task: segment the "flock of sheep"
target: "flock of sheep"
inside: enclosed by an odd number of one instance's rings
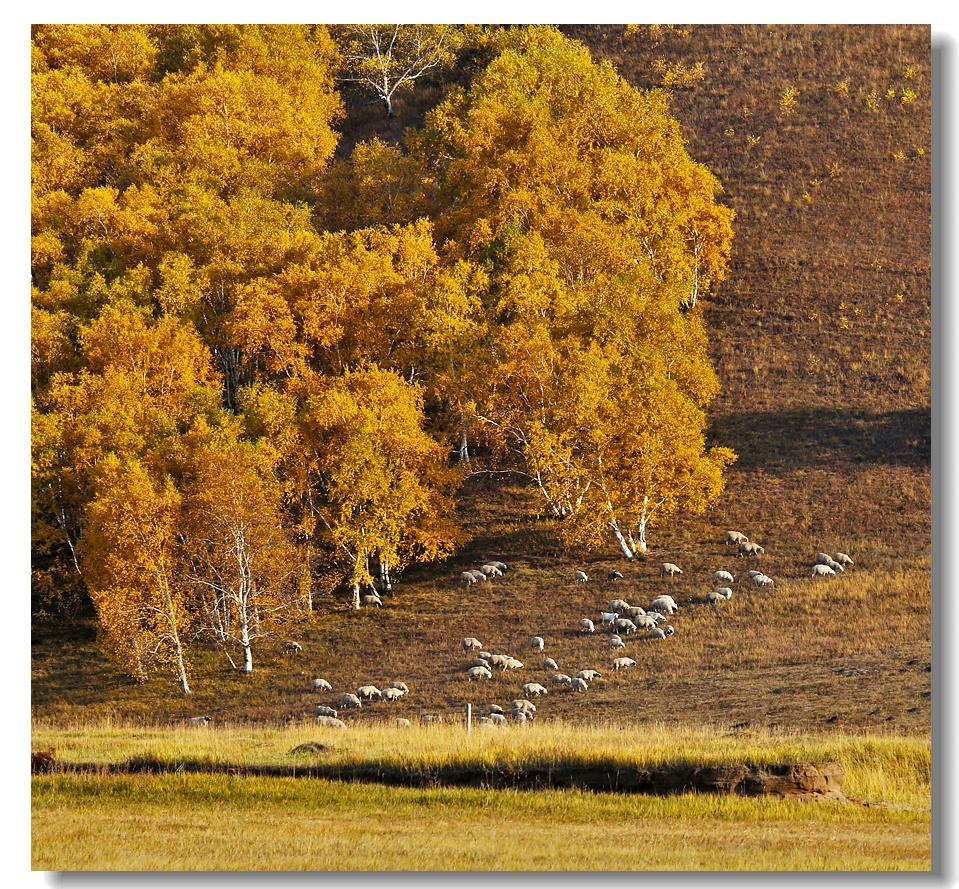
[[[650,641],[664,640],[674,635],[676,629],[666,621],[680,610],[672,596],[662,594],[654,597],[646,609],[619,598],[610,601],[608,610],[599,610],[600,628],[609,628],[608,651],[617,652],[627,649],[623,636],[632,637],[642,631],[640,638]],[[339,718],[339,711],[356,709],[376,701],[396,702],[410,691],[405,682],[392,680],[381,689],[371,684],[362,685],[353,692],[343,692],[333,706],[321,704],[314,706],[317,725],[343,730],[347,724]],[[495,669],[503,672],[524,670],[526,665],[513,654],[488,652],[477,637],[463,638],[460,645],[464,653],[474,658],[465,665],[465,678],[469,683],[492,680]],[[549,694],[549,688],[537,681],[527,681],[521,687],[523,697],[514,699],[507,712],[497,704],[488,705],[488,712],[477,719],[479,726],[492,727],[535,720],[537,709],[530,698]],[[603,676],[597,669],[584,668],[572,675],[562,672],[554,658],[545,655],[542,666],[552,687],[573,692],[588,692],[591,683]],[[820,551],[812,567],[812,577],[833,577],[855,564],[848,554],[836,551],[835,557]],[[716,570],[711,577],[718,585],[705,594],[704,602],[716,607],[733,596],[734,575],[726,570]],[[463,571],[459,577],[468,585],[502,576],[508,569],[505,563],[492,560],[476,570]],[[725,546],[736,545],[738,557],[760,556],[766,550],[739,531],[726,531]],[[611,661],[611,669],[619,671],[635,666],[636,660],[618,653]],[[776,582],[761,571],[749,570],[748,575],[755,586],[770,587]],[[682,569],[671,561],[660,565],[659,576],[673,578],[683,574]],[[547,645],[543,636],[531,636],[528,648],[537,655],[544,654]],[[312,691],[333,692],[333,685],[326,679],[315,677],[309,681]],[[597,625],[592,618],[581,618],[577,630],[584,635],[596,634]],[[442,722],[442,716],[424,713],[420,721],[427,724]],[[589,583],[589,577],[584,571],[576,570],[573,577],[575,583]],[[191,725],[207,725],[211,717],[195,717],[187,721]],[[614,570],[607,575],[610,583],[623,579],[622,572]],[[411,724],[409,719],[395,718],[396,725],[407,728]],[[300,651],[300,643],[292,643]]]

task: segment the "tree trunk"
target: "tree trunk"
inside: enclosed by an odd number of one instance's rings
[[[626,559],[632,561],[634,558],[635,554],[619,528],[618,524],[615,520],[611,520],[608,524],[612,531],[622,552]]]
[[[182,652],[182,648],[178,639],[175,641],[176,659],[177,669],[182,691],[184,696],[188,696],[192,693],[189,685]]]
[[[646,532],[646,528],[648,520],[647,506],[648,502],[648,497],[644,497],[638,529],[639,540],[637,549],[641,552],[647,552]]]
[[[465,427],[461,430],[461,436],[459,448],[459,462],[464,463],[468,463],[470,459],[467,434]]]
[[[244,662],[241,672],[248,674],[252,672],[253,666],[252,651],[250,641],[248,619],[245,606],[240,606],[240,642],[243,649]]]
[[[360,610],[360,586],[358,582],[355,582],[352,587],[353,599],[353,610]]]

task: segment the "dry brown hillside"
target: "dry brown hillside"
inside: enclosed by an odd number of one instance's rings
[[[368,682],[407,679],[412,693],[398,704],[366,707],[356,718],[452,711],[464,701],[509,703],[524,682],[544,680],[540,657],[527,650],[529,636],[539,632],[563,670],[597,667],[605,674],[584,697],[554,692],[542,701],[541,715],[595,719],[609,717],[816,728],[928,730],[930,709],[930,32],[925,27],[571,26],[564,29],[639,87],[655,86],[681,61],[687,72],[702,62],[703,79],[673,90],[673,106],[695,157],[716,171],[738,216],[730,277],[705,301],[714,361],[724,388],[711,410],[711,437],[738,452],[721,505],[701,517],[684,517],[654,532],[646,561],[625,567],[613,550],[588,559],[560,551],[548,525],[526,518],[532,492],[483,480],[467,483],[461,514],[474,539],[451,562],[407,574],[383,609],[351,614],[338,602],[324,602],[313,625],[291,631],[305,646],[299,658],[265,649],[253,677],[230,674],[212,650],[197,655],[193,699],[185,703],[165,677],[137,687],[119,676],[99,654],[92,631],[38,629],[34,636],[34,704],[36,715],[77,718],[108,714],[162,720],[203,711],[228,720],[307,714],[314,700],[300,671],[329,677],[338,692]],[[613,675],[605,636],[579,637],[575,625],[619,596],[641,605],[667,588],[680,604],[675,636],[664,642],[628,641],[636,668]],[[363,97],[348,95],[347,144],[375,133],[396,139],[443,91],[435,83],[404,100],[394,121],[385,122]],[[464,683],[458,640],[475,634],[493,651],[511,651],[527,666],[480,688]],[[773,592],[753,590],[745,582],[745,568],[721,543],[726,528],[741,528],[768,547],[760,566],[778,582]],[[858,564],[835,582],[808,580],[809,564],[820,549],[850,552]],[[504,579],[467,592],[457,581],[460,570],[492,557],[512,566]],[[699,603],[720,566],[738,574],[734,598],[718,610]],[[658,579],[657,565],[668,558],[686,570],[675,582]],[[586,586],[570,583],[578,566],[592,575]],[[614,566],[627,576],[613,585],[605,576]]]

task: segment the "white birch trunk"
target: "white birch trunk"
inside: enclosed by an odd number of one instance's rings
[[[243,663],[242,672],[248,674],[252,672],[253,668],[252,650],[250,640],[248,619],[246,607],[241,604],[240,611],[240,618],[239,622],[240,630],[240,642],[243,649]]]
[[[609,525],[618,544],[622,552],[626,559],[632,561],[635,555],[629,544],[622,533],[616,521],[609,521]]]
[[[358,582],[357,582],[352,585],[353,603],[353,610],[360,610],[360,586]]]
[[[638,551],[643,552],[647,552],[646,529],[648,518],[647,506],[648,504],[648,497],[644,497],[638,528],[639,541],[638,544]]]

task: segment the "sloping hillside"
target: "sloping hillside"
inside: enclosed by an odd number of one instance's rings
[[[313,625],[289,631],[305,645],[298,658],[265,648],[252,677],[233,675],[214,650],[197,655],[193,699],[184,702],[166,677],[133,686],[101,657],[91,630],[38,628],[34,635],[34,704],[36,715],[83,719],[104,714],[162,720],[202,711],[237,720],[308,714],[315,700],[301,671],[330,678],[338,693],[368,681],[407,680],[412,694],[398,704],[366,707],[356,718],[452,711],[466,701],[509,703],[525,681],[544,681],[540,658],[526,648],[534,632],[547,638],[547,650],[567,673],[593,666],[606,674],[583,696],[553,692],[542,702],[541,715],[594,719],[607,717],[826,728],[832,725],[921,732],[929,727],[930,599],[930,50],[928,29],[919,27],[692,27],[685,29],[574,26],[565,29],[641,88],[655,85],[681,61],[687,72],[702,61],[703,79],[673,90],[673,105],[695,158],[712,166],[738,216],[730,277],[704,304],[723,392],[711,407],[711,438],[739,453],[721,504],[702,517],[683,518],[654,532],[647,560],[624,567],[613,550],[590,559],[560,551],[548,524],[526,518],[534,492],[478,478],[467,482],[461,510],[473,540],[453,561],[403,577],[385,609],[350,613],[340,601],[321,602]],[[605,636],[580,637],[575,626],[617,596],[642,605],[666,589],[681,605],[674,637],[663,642],[628,641],[636,668],[613,675]],[[385,123],[365,98],[349,94],[345,144],[377,133],[394,139],[442,93],[442,84],[432,84],[398,104],[398,118]],[[480,688],[466,685],[459,639],[475,634],[493,651],[512,651],[527,667]],[[746,567],[722,546],[725,528],[741,528],[768,547],[760,566],[778,581],[773,593],[743,584]],[[851,552],[858,564],[838,581],[809,581],[808,566],[819,549]],[[458,572],[492,557],[511,564],[503,580],[465,590]],[[699,603],[720,566],[737,573],[734,598],[719,610]],[[676,582],[658,579],[657,565],[668,558],[685,568]],[[582,567],[592,576],[586,586],[572,584],[572,570]],[[627,576],[615,584],[604,579],[614,566]]]

